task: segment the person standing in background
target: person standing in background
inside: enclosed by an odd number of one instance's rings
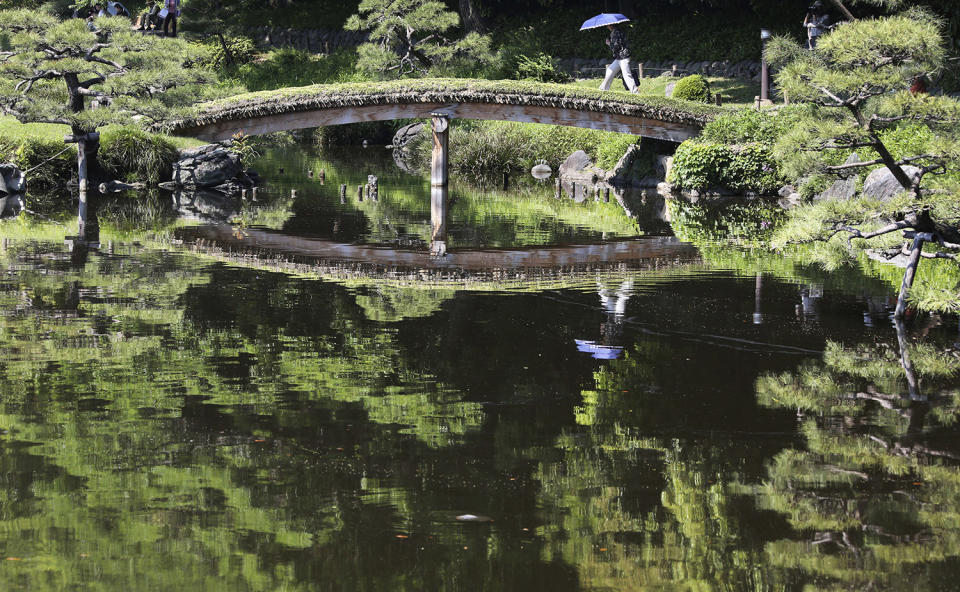
[[[164,3],[167,13],[164,19],[162,32],[164,37],[169,36],[176,37],[177,18],[179,17],[180,11],[180,0],[165,0]]]
[[[807,29],[808,41],[808,49],[813,50],[816,46],[819,37],[829,29],[830,24],[828,15],[825,12],[821,0],[816,0],[810,7],[807,14],[804,19],[804,25]]]

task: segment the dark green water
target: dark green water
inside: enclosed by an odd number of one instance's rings
[[[364,269],[343,277],[285,273],[277,262],[189,244],[197,229],[113,235],[106,215],[103,249],[74,257],[50,233],[4,223],[0,266],[0,586],[12,590],[655,590],[952,589],[960,575],[960,461],[957,319],[916,317],[901,329],[922,390],[910,399],[896,331],[886,316],[892,289],[877,279],[810,272],[781,261],[704,243],[690,254],[499,282],[487,276],[472,282],[420,284],[385,272],[365,281]],[[259,204],[205,209],[202,219],[231,215],[236,234],[268,231],[343,242],[423,246],[429,187],[379,161],[353,162],[269,154],[261,167],[286,169]],[[663,220],[628,220],[614,204],[553,202],[551,188],[491,193],[463,187],[451,234],[464,247],[563,245],[664,233]],[[373,171],[381,173],[381,201],[339,204],[339,183],[354,186]],[[703,227],[678,227],[698,217],[673,211],[677,234],[694,237]],[[327,182],[306,182],[303,169],[323,166]]]

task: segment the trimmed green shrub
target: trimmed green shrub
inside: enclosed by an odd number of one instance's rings
[[[682,188],[701,190],[710,187],[723,187],[739,191],[754,191],[762,193],[771,193],[777,190],[784,181],[768,146],[756,143],[743,146],[734,146],[716,143],[699,143],[687,141],[683,143],[676,151],[673,164],[668,181]]]
[[[729,146],[723,144],[701,143],[685,141],[678,148],[674,155],[673,165],[666,181],[683,188],[700,190],[712,186],[722,185],[726,177],[726,172],[733,159],[733,153]]]
[[[769,147],[759,144],[750,144],[733,151],[733,157],[721,182],[726,186],[734,190],[755,191],[768,194],[772,193],[782,186],[784,181],[774,161]]]
[[[108,128],[101,137],[100,161],[106,173],[116,179],[121,179],[131,182],[143,182],[149,184],[154,184],[171,178],[173,163],[179,158],[179,151],[171,141],[162,135],[151,134],[135,128]]]
[[[492,121],[460,121],[451,128],[450,144],[455,147],[450,154],[450,167],[454,171],[476,175],[496,173],[506,170],[528,170],[540,161],[544,161],[555,169],[573,152],[582,150],[589,154],[601,168],[612,168],[630,145],[638,139],[634,136],[597,130],[550,125]],[[419,166],[426,166],[430,161],[431,137],[428,126],[417,139],[414,151]]]
[[[531,58],[525,55],[518,55],[513,78],[523,80],[533,80],[541,82],[553,82],[564,83],[570,81],[570,76],[561,70],[555,59],[548,55],[541,52],[535,57]]]
[[[809,109],[807,105],[793,105],[781,108],[774,112],[751,109],[740,109],[732,113],[716,117],[706,125],[700,137],[704,141],[708,142],[732,144],[762,143],[768,145],[772,145],[799,120],[800,113]]]
[[[681,78],[676,84],[671,98],[702,102],[708,102],[710,99],[710,88],[708,80],[702,75],[696,74]]]

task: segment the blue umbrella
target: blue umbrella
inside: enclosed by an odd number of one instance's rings
[[[580,29],[581,31],[591,29],[603,27],[609,25],[613,25],[629,21],[629,18],[622,14],[612,13],[603,13],[591,18],[584,22]]]

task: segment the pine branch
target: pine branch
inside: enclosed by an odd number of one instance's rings
[[[26,85],[21,94],[26,94],[30,92],[35,82],[45,79],[53,79],[62,77],[63,73],[55,70],[47,70],[29,78],[21,80],[14,88],[19,92],[23,86]]]

